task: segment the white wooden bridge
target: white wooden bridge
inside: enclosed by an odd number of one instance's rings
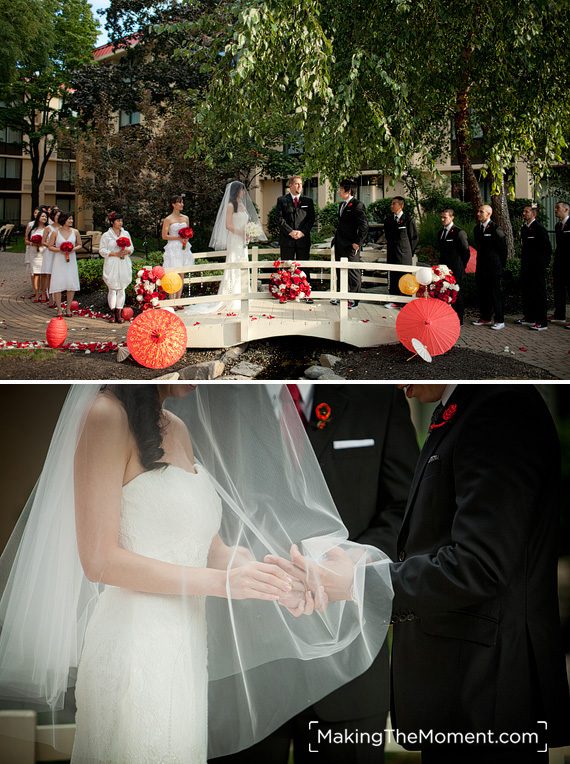
[[[343,342],[358,347],[371,347],[398,341],[395,326],[398,311],[387,309],[384,305],[389,302],[407,302],[416,298],[367,291],[357,294],[348,292],[348,270],[352,268],[362,269],[364,282],[374,287],[386,283],[386,278],[373,277],[372,272],[416,273],[418,265],[392,265],[382,262],[366,262],[350,263],[347,259],[335,260],[334,249],[315,249],[311,252],[322,259],[297,261],[306,274],[311,286],[328,281],[329,291],[312,291],[313,304],[293,301],[281,303],[268,292],[269,276],[275,271],[274,260],[280,258],[279,249],[262,249],[263,254],[272,256],[271,260],[259,260],[259,249],[253,246],[248,253],[248,260],[236,263],[216,262],[216,258],[225,257],[223,252],[195,253],[195,259],[207,262],[181,268],[167,268],[166,271],[176,271],[184,278],[185,292],[195,284],[220,282],[222,275],[203,275],[206,272],[241,269],[242,290],[240,294],[214,295],[163,300],[159,307],[188,306],[203,303],[241,301],[241,310],[234,312],[209,313],[186,315],[182,310],[176,314],[186,325],[188,336],[188,347],[197,348],[229,347],[253,340],[291,335],[308,336]],[[348,300],[359,299],[359,306],[349,310]],[[331,300],[339,300],[339,305],[331,305]]]

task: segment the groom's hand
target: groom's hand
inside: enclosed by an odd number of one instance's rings
[[[295,544],[290,549],[291,560],[273,555],[266,555],[265,563],[277,565],[292,577],[303,581],[307,591],[315,592],[323,588],[328,601],[351,600],[351,588],[354,581],[354,571],[355,563],[348,553],[339,547],[334,547],[327,552],[326,564],[320,564],[303,556]]]

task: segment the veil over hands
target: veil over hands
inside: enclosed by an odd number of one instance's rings
[[[208,522],[206,496],[217,495],[219,536],[227,553],[226,597],[209,596],[205,602],[205,630],[192,631],[199,597],[182,594],[164,597],[163,621],[156,628],[182,623],[191,642],[207,633],[207,654],[209,758],[250,747],[301,710],[368,669],[383,643],[390,620],[392,592],[387,557],[377,549],[349,542],[293,402],[286,391],[279,392],[281,404],[277,414],[266,385],[203,385],[182,399],[169,399],[166,405],[188,428],[202,487],[195,486],[176,470],[160,469],[160,490],[155,486],[149,500],[168,529],[171,492],[185,492],[193,510]],[[41,477],[2,559],[7,574],[0,603],[0,696],[54,709],[61,708],[67,688],[72,685],[92,613],[101,597],[115,596],[116,589],[86,579],[79,558],[75,531],[74,452],[88,412],[100,388],[89,384],[73,387],[63,408]],[[326,570],[328,578],[339,575],[339,590],[344,590],[351,579],[350,594],[307,616],[294,617],[294,603],[232,597],[231,572],[245,560],[288,559],[293,545],[312,563],[307,586],[319,589],[318,570]],[[191,722],[192,708],[168,709],[173,735],[177,724]],[[127,644],[120,671],[147,671],[144,661],[136,665]],[[184,676],[191,669],[181,661],[171,681],[192,683],[196,678]],[[296,584],[290,599],[305,598],[303,583]],[[134,616],[124,607],[116,621]],[[150,650],[148,662],[157,659]]]

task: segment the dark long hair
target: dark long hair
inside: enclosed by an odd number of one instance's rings
[[[238,197],[241,191],[245,189],[245,185],[239,181],[233,181],[230,187],[229,196],[229,202],[233,204],[234,212],[238,212]]]
[[[34,220],[34,222],[30,230],[30,235],[33,230],[39,227],[39,221],[42,214],[46,213],[46,221],[45,226],[49,225],[49,216],[46,209],[42,206],[39,211]]]
[[[162,447],[163,431],[167,421],[164,416],[158,392],[158,387],[154,384],[128,384],[124,385],[110,385],[103,388],[111,391],[114,396],[121,402],[126,412],[130,429],[137,445],[140,460],[145,471],[163,468],[167,463],[160,461],[164,455],[164,451]]]

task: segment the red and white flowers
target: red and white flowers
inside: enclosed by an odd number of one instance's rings
[[[421,285],[417,292],[417,297],[425,297],[427,289],[427,295],[441,300],[449,304],[455,303],[459,290],[459,286],[456,281],[451,270],[446,265],[437,265],[432,267],[433,275],[434,273],[433,281],[427,286]]]
[[[298,263],[291,261],[284,261],[276,260],[273,265],[277,270],[275,273],[271,274],[269,290],[272,295],[282,303],[289,301],[298,301],[310,297],[311,292],[311,288],[304,271],[300,270]]]
[[[146,266],[138,271],[134,286],[137,302],[143,311],[152,308],[157,308],[159,301],[167,298],[167,293],[161,288],[161,279],[153,273],[153,268],[150,266]]]

